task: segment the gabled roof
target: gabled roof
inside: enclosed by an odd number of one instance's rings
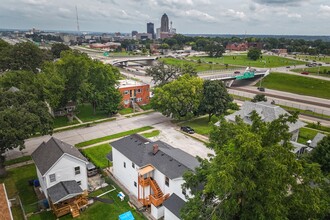
[[[180,211],[185,204],[185,201],[178,196],[174,193],[172,193],[170,197],[166,200],[165,200],[163,204],[165,208],[172,212],[173,214],[179,218],[181,218],[180,215]]]
[[[240,116],[243,120],[244,122],[248,124],[252,124],[252,122],[250,118],[252,111],[256,111],[261,118],[261,120],[267,122],[271,122],[276,119],[281,115],[287,114],[290,115],[289,113],[279,106],[273,105],[271,103],[263,102],[258,102],[256,103],[247,101],[242,105],[241,110],[237,111],[234,113],[224,117],[230,121],[235,121],[235,116]],[[297,120],[296,123],[288,123],[289,129],[289,133],[307,125],[299,120]]]
[[[5,184],[1,183],[0,184],[0,219],[3,220],[12,220],[13,218],[10,206],[7,195],[5,187]]]
[[[185,171],[190,170],[196,170],[194,169],[200,165],[196,158],[178,148],[175,148],[161,141],[151,142],[139,135],[134,134],[111,143],[112,147],[117,150],[133,162],[140,167],[150,164],[154,166],[158,170],[165,175],[171,179],[174,179],[182,176]],[[159,150],[154,156],[153,151],[153,145],[157,144]]]
[[[83,191],[76,181],[74,180],[70,180],[72,181],[64,181],[60,182],[53,186],[47,189],[47,192],[49,197],[53,204],[63,201],[78,195],[82,193]]]
[[[312,141],[310,145],[310,147],[315,148],[317,145],[326,135],[325,135],[321,133],[317,133],[317,134]]]
[[[44,142],[31,154],[32,158],[41,174],[43,175],[61,158],[63,154],[67,154],[80,160],[82,160],[88,163],[88,160],[80,153],[78,149],[73,146],[59,140],[53,137],[52,138],[47,141],[49,142]]]

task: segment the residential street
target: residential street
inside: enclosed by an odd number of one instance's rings
[[[147,114],[129,118],[124,118],[113,121],[97,124],[95,126],[71,130],[55,133],[53,136],[63,141],[73,145],[85,141],[106,136],[109,135],[146,126],[152,126],[161,131],[160,135],[156,138],[183,150],[195,156],[198,155],[204,158],[206,157],[208,153],[212,153],[212,151],[204,146],[204,144],[194,139],[187,136],[176,130],[176,126],[170,122],[170,119],[157,112]],[[47,135],[45,136],[37,137],[26,140],[26,148],[21,152],[18,150],[7,151],[6,155],[8,160],[26,155],[30,155],[43,141],[47,141],[51,136]]]

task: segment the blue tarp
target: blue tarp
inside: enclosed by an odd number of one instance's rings
[[[120,215],[119,216],[119,220],[135,220],[134,216],[132,215],[131,211],[129,211],[124,213]]]

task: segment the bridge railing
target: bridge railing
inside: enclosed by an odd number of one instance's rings
[[[225,72],[232,72],[240,70],[243,71],[241,70],[245,70],[245,68],[229,68],[231,69],[226,69],[214,70],[210,70],[206,71],[198,72],[198,75],[211,74],[213,74]]]

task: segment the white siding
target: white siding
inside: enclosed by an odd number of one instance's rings
[[[43,192],[46,192],[47,189],[46,184],[43,177],[40,172],[38,168],[36,167],[37,174],[39,181],[41,187]],[[47,198],[48,198],[48,195],[45,193],[44,193]]]
[[[137,170],[140,168],[135,164],[135,168],[132,167],[132,163],[129,159],[114,148],[112,149],[113,159],[113,169],[114,175],[137,199],[138,195],[138,174]],[[134,183],[135,181],[137,185],[135,188]],[[124,161],[126,164],[126,169],[124,166]]]
[[[166,208],[164,208],[164,220],[180,220],[180,218],[179,218],[171,212],[171,211]]]
[[[87,173],[86,167],[86,163],[82,161],[72,157],[68,155],[63,155],[53,167],[44,175],[45,179],[46,187],[49,188],[58,183],[62,181],[71,181],[69,180],[81,181],[81,185],[79,186],[83,189],[81,190],[87,190],[88,188]],[[52,182],[50,182],[49,175],[51,174],[55,174],[56,176],[56,181]],[[74,168],[76,167],[79,166],[80,168],[80,174],[76,175],[75,176],[75,172]]]
[[[151,214],[155,219],[159,219],[164,216],[164,208],[166,207],[162,206],[156,207],[155,206],[151,204]]]
[[[179,196],[179,197],[185,201],[186,201],[185,195],[182,194],[182,185],[184,182],[183,178],[181,177],[179,178],[177,178],[173,180],[170,180],[170,192],[171,194],[174,193]]]

